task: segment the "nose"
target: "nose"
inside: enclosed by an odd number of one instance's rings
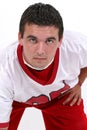
[[[45,43],[43,42],[39,42],[37,48],[37,54],[39,55],[43,55],[45,52]]]

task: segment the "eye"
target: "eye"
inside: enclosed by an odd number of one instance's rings
[[[54,39],[47,39],[46,42],[47,44],[51,44],[54,43]]]
[[[31,43],[36,43],[37,42],[36,38],[30,38],[27,40]]]

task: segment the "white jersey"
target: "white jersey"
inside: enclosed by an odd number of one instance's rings
[[[52,83],[46,84],[44,85],[34,80],[24,71],[19,62],[17,54],[18,43],[15,43],[6,48],[0,56],[0,123],[4,123],[9,122],[10,115],[12,110],[12,105],[13,101],[29,103],[31,105],[35,105],[45,103],[49,101],[50,101],[61,93],[68,90],[70,88],[74,87],[78,82],[78,76],[80,73],[80,69],[86,67],[87,67],[87,59],[86,61],[87,53],[87,37],[77,33],[69,32],[65,32],[64,34],[64,38],[60,48],[59,49],[59,63],[55,78],[54,79]],[[36,100],[36,102],[31,102],[34,100]],[[40,97],[41,100],[40,101],[38,97]],[[38,99],[38,103],[37,101]]]

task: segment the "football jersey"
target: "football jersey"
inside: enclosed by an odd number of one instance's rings
[[[39,105],[45,106],[43,105],[46,104],[54,100],[62,93],[66,91],[75,86],[78,82],[78,76],[80,73],[80,69],[86,67],[87,67],[87,61],[85,57],[87,57],[87,37],[81,34],[76,33],[67,31],[68,32],[64,32],[64,36],[63,41],[60,48],[57,49],[53,63],[47,68],[42,72],[44,76],[48,73],[48,69],[51,70],[47,77],[48,78],[47,80],[43,80],[34,75],[30,69],[29,71],[29,67],[25,65],[23,60],[22,53],[22,49],[23,49],[19,42],[14,42],[16,43],[10,45],[5,49],[1,52],[0,57],[0,128],[3,128],[7,126],[9,125],[9,127],[9,130],[16,130],[17,127],[25,108],[34,106],[39,108]],[[15,117],[16,124],[16,128],[15,128],[10,127],[11,124],[12,126],[12,121],[11,121],[10,126],[8,122],[14,118]],[[19,107],[21,109],[16,109]]]

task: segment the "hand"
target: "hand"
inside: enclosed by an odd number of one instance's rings
[[[70,102],[70,106],[73,106],[76,102],[78,106],[79,104],[80,106],[81,98],[81,87],[78,83],[76,86],[71,89],[67,92],[66,91],[64,95],[67,94],[69,94],[68,98],[63,102],[63,105],[65,105],[69,102]]]

